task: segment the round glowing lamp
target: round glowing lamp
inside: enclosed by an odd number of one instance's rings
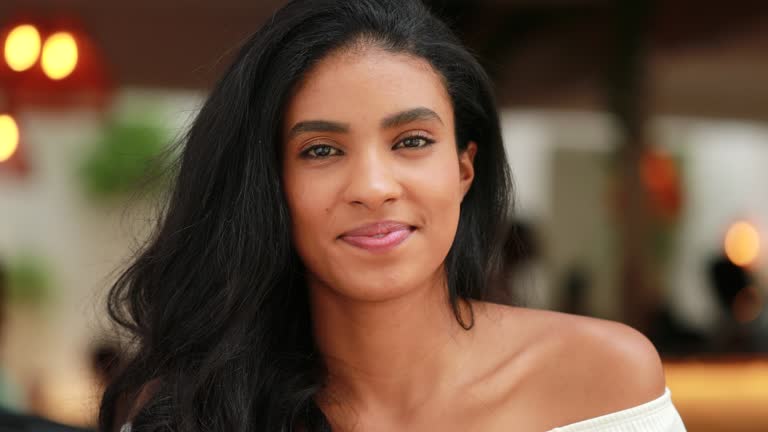
[[[11,115],[5,114],[0,114],[0,162],[4,162],[10,159],[17,150],[19,142],[19,131],[17,123]]]
[[[73,34],[66,32],[57,32],[48,37],[43,45],[41,62],[44,73],[52,80],[60,80],[65,78],[73,72],[78,62],[78,46]]]
[[[756,228],[748,222],[740,221],[730,226],[726,234],[724,247],[727,257],[735,264],[743,267],[752,264],[757,258],[760,248],[760,237]]]
[[[7,35],[4,46],[4,54],[5,60],[12,71],[21,72],[29,69],[36,63],[40,55],[41,47],[41,40],[39,32],[35,26],[28,24],[15,26]]]

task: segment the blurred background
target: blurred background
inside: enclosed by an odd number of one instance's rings
[[[526,248],[508,247],[506,273],[496,293],[500,300],[626,322],[646,333],[662,354],[673,399],[690,431],[768,431],[768,316],[765,305],[768,284],[768,2],[546,0],[428,1],[457,30],[495,80],[507,152],[515,180],[517,200],[509,235],[523,240]],[[239,44],[284,2],[276,0],[130,0],[2,0],[0,8],[0,406],[81,427],[92,427],[100,391],[121,355],[104,314],[104,295],[109,285],[141,243],[155,217],[153,196],[164,191],[163,179],[145,182],[152,160],[182,134]]]

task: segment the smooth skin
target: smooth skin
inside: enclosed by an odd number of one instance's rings
[[[665,383],[661,362],[651,343],[638,332],[618,323],[558,313],[474,302],[475,325],[469,332],[460,327],[447,301],[443,263],[455,236],[463,197],[470,190],[475,173],[472,162],[482,144],[471,143],[460,153],[455,143],[453,109],[443,81],[425,60],[408,55],[393,53],[361,44],[336,52],[321,60],[307,75],[288,103],[282,127],[284,188],[293,223],[293,241],[307,269],[316,343],[328,368],[327,385],[316,400],[337,431],[524,431],[538,432],[642,404],[663,395]],[[402,221],[416,228],[403,243],[383,253],[376,253],[347,244],[339,236],[352,229],[379,220]],[[464,317],[469,317],[467,303],[463,304]]]

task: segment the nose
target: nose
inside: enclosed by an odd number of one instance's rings
[[[345,193],[345,201],[354,206],[364,207],[370,210],[376,210],[388,203],[396,202],[402,195],[403,191],[402,186],[396,175],[397,171],[393,159],[385,152],[374,148],[370,148],[351,161],[351,168]]]

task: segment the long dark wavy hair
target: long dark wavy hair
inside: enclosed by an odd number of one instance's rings
[[[281,121],[287,100],[310,68],[330,53],[364,43],[390,52],[409,54],[426,60],[443,79],[454,108],[458,152],[464,150],[470,140],[478,144],[473,185],[463,200],[455,240],[445,262],[450,302],[458,321],[468,330],[474,321],[461,318],[458,303],[463,299],[482,299],[498,260],[500,234],[511,199],[511,184],[491,83],[483,68],[445,25],[417,0],[294,0],[279,10],[242,47],[234,61],[212,91],[183,140],[183,150],[176,165],[175,182],[165,210],[151,238],[109,291],[108,310],[112,319],[132,336],[135,354],[105,391],[100,409],[100,431],[116,430],[120,425],[119,405],[133,403],[141,390],[153,382],[151,394],[133,421],[133,431],[222,431],[330,431],[329,423],[314,399],[325,383],[325,368],[314,343],[304,268],[291,241],[290,218],[281,183]]]

